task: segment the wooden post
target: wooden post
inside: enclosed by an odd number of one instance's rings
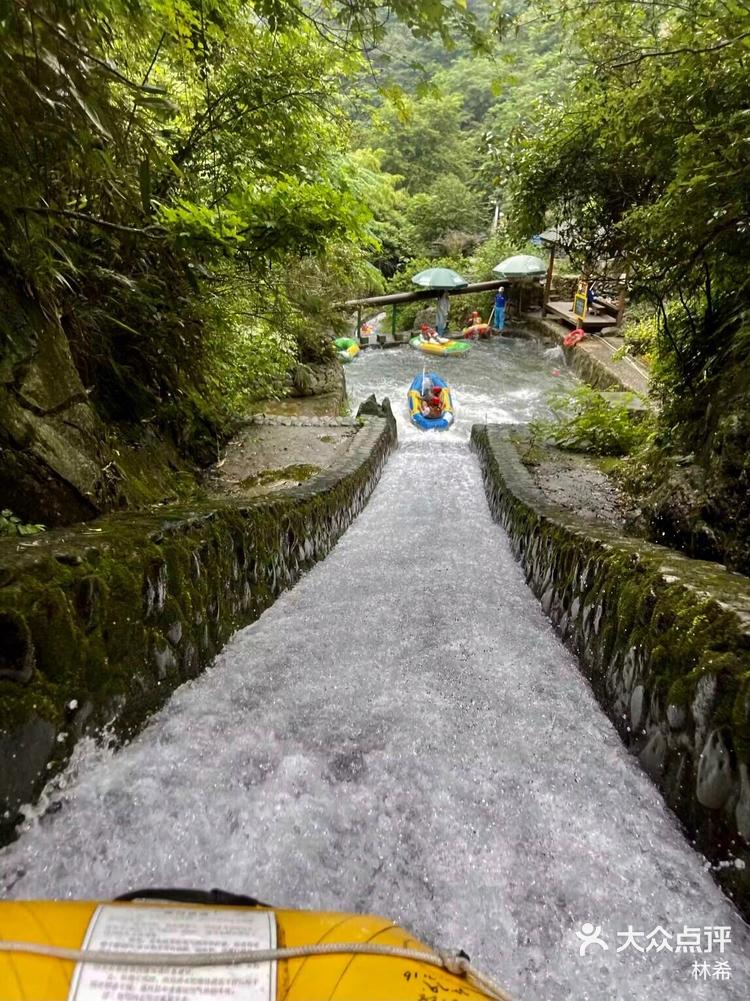
[[[546,316],[546,308],[549,300],[551,285],[556,244],[552,242],[550,249],[550,256],[547,273],[543,297],[542,312],[542,317]]]
[[[392,313],[391,334],[395,342],[396,329],[397,321],[397,309],[394,303],[392,306]]]
[[[359,342],[361,338],[362,309],[361,306],[358,306],[357,311],[357,341]]]

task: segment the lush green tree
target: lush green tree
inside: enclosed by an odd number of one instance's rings
[[[667,1],[659,5],[615,0],[609,3],[569,3],[564,10],[586,58],[579,77],[566,102],[546,105],[516,137],[516,145],[506,164],[506,177],[513,194],[511,216],[518,234],[539,230],[549,216],[569,222],[568,241],[583,267],[603,258],[614,258],[620,267],[627,266],[637,288],[653,297],[662,313],[666,345],[688,387],[718,346],[713,339],[715,309],[723,293],[743,300],[747,293],[746,263],[750,249],[750,175],[746,120],[750,97],[750,7],[745,4],[700,0],[688,6]],[[679,337],[672,329],[663,305],[670,299],[682,300],[684,317]]]
[[[289,278],[324,260],[349,261],[331,270],[342,283],[365,281],[365,254],[378,239],[351,154],[340,80],[364,65],[363,50],[383,37],[388,13],[395,12],[408,28],[425,37],[434,32],[446,41],[453,30],[473,31],[474,17],[458,0],[430,4],[401,0],[386,5],[363,0],[331,0],[314,9],[283,0],[5,0],[0,5],[0,141],[3,145],[0,268],[64,322],[81,373],[106,416],[127,419],[172,413],[180,426],[180,401],[212,400],[207,409],[221,410],[227,395],[214,391],[215,344],[239,330],[237,316],[243,314],[255,335],[276,338],[280,322],[304,331],[329,321],[325,308],[292,322]],[[246,309],[235,309],[236,276],[244,274]],[[283,362],[291,345],[266,354]],[[259,373],[257,392],[269,391],[268,377]]]
[[[385,170],[404,179],[404,185],[411,194],[425,192],[441,175],[450,174],[466,182],[471,174],[469,152],[462,129],[463,120],[462,99],[458,94],[442,97],[430,96],[408,100],[403,108],[387,107],[375,114],[371,142],[382,151],[382,164]]]
[[[750,428],[750,361],[748,260],[750,256],[750,156],[747,121],[750,104],[750,7],[745,0],[664,0],[658,4],[628,0],[568,0],[563,6],[540,3],[536,9],[562,23],[568,45],[576,44],[580,66],[568,96],[537,106],[515,138],[497,179],[511,191],[510,217],[517,237],[535,232],[550,222],[565,222],[564,241],[582,269],[628,269],[632,294],[650,303],[658,321],[654,358],[655,387],[662,401],[659,438],[651,459],[653,496],[644,502],[660,539],[671,538],[698,554],[723,559],[744,570],[750,569],[750,507],[746,485],[750,476],[746,444]],[[677,463],[670,473],[669,451],[693,464],[689,486]]]
[[[443,174],[424,192],[410,198],[406,213],[406,220],[412,235],[412,242],[417,250],[428,254],[437,247],[451,234],[463,234],[467,239],[460,240],[459,245],[464,247],[480,242],[481,238],[476,235],[489,230],[490,212],[481,202],[481,198],[460,179],[453,174]]]

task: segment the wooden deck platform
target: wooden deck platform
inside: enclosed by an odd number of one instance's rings
[[[586,331],[599,331],[606,327],[613,327],[615,323],[613,316],[603,313],[597,314],[588,313],[582,324],[580,318],[573,311],[573,303],[569,301],[548,301],[546,308],[546,312],[556,319],[560,319],[574,328],[581,326]]]

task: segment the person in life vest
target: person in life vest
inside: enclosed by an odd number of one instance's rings
[[[442,416],[443,410],[443,405],[441,397],[441,389],[435,386],[423,396],[421,411],[423,416],[430,419],[438,419]]]
[[[471,314],[462,332],[464,337],[468,339],[478,337],[485,337],[489,336],[490,330],[490,324],[484,322],[479,312],[475,309]]]
[[[422,341],[442,344],[447,343],[448,339],[440,336],[437,331],[426,324],[423,324],[420,329]]]

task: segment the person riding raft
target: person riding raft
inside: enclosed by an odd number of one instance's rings
[[[420,330],[421,340],[424,342],[431,342],[443,344],[448,342],[449,339],[443,337],[433,328],[432,328],[427,324],[422,324]]]
[[[421,414],[428,419],[439,419],[443,413],[443,405],[440,387],[434,386],[430,389],[426,390],[422,397]]]

